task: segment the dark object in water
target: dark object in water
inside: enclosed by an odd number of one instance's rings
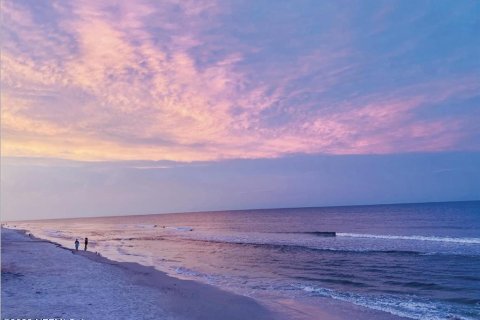
[[[336,232],[327,232],[317,231],[313,231],[311,232],[282,232],[280,233],[298,234],[306,234],[318,236],[323,237],[336,237]]]
[[[310,234],[323,237],[334,237],[336,236],[336,232],[321,232],[317,231],[319,232],[307,232],[305,233]]]

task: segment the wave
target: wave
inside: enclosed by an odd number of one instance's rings
[[[438,248],[423,248],[419,250],[419,246],[415,246],[411,245],[399,247],[398,245],[366,246],[361,244],[352,246],[344,246],[336,242],[335,238],[331,238],[328,242],[314,243],[299,243],[288,241],[276,241],[272,239],[225,236],[204,236],[200,234],[190,234],[180,237],[186,241],[203,242],[207,243],[245,246],[277,250],[284,252],[306,251],[315,252],[327,252],[342,254],[367,254],[412,255],[424,256],[427,255],[478,257],[478,252],[465,252],[461,250],[442,250]],[[165,238],[169,238],[167,235]]]
[[[57,230],[48,229],[42,231],[48,236],[54,238],[60,238],[69,239],[70,237],[65,234],[65,232]],[[33,231],[28,230],[31,232]]]
[[[260,247],[268,249],[274,249],[287,252],[288,251],[296,251],[300,250],[307,251],[323,252],[344,253],[363,253],[392,254],[415,255],[420,255],[424,252],[401,250],[392,250],[358,249],[349,249],[327,248],[321,248],[304,245],[295,244],[275,243],[270,243],[240,240],[226,239],[206,239],[184,238],[184,240],[213,243],[237,245],[255,247]]]
[[[129,241],[151,241],[164,240],[164,237],[160,236],[147,236],[145,237],[132,237],[114,238],[105,238],[101,240],[104,241],[124,241],[122,242]]]
[[[216,281],[218,277],[213,275],[199,272],[196,271],[185,267],[176,267],[174,270],[175,273],[180,276],[197,278],[201,278],[206,282],[210,284],[212,284]]]
[[[409,296],[404,299],[393,295],[386,295],[370,297],[350,292],[341,292],[330,289],[318,287],[300,285],[298,288],[311,295],[331,298],[351,303],[372,309],[386,312],[397,316],[415,319],[430,319],[434,320],[447,319],[472,320],[475,318],[463,316],[454,311],[447,306],[413,296]]]
[[[188,226],[180,226],[176,227],[164,227],[167,229],[171,229],[177,231],[193,231],[193,228]]]
[[[480,238],[465,238],[447,237],[425,236],[412,235],[412,236],[387,235],[364,234],[349,233],[336,233],[337,237],[341,237],[364,238],[380,239],[399,240],[410,240],[423,241],[446,242],[451,243],[472,244],[480,244]]]
[[[145,230],[158,228],[161,229],[166,229],[180,231],[193,231],[193,228],[188,226],[177,226],[177,227],[154,224],[141,223],[139,224],[133,224],[135,225],[127,224],[122,224],[118,225],[120,231],[124,230],[137,229],[147,229]]]

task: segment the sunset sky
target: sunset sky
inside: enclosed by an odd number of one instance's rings
[[[289,207],[395,202],[480,199],[480,2],[475,0],[447,1],[136,1],[16,1],[2,0],[1,93],[2,219],[17,219],[273,207]]]

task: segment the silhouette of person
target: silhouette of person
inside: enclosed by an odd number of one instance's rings
[[[75,247],[76,251],[78,251],[79,245],[80,244],[78,239],[76,239],[75,242]]]
[[[85,252],[87,250],[88,242],[88,238],[85,238],[84,245],[85,245],[84,250]]]

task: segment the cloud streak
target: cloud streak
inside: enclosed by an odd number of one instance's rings
[[[84,1],[39,3],[2,1],[4,40],[2,44],[2,155],[62,158],[81,160],[156,160],[199,161],[235,158],[272,158],[294,153],[360,154],[460,150],[480,150],[480,144],[471,144],[472,136],[478,135],[478,128],[468,119],[478,115],[479,67],[470,59],[472,51],[480,51],[474,40],[474,32],[468,33],[468,5],[458,8],[447,27],[464,38],[464,43],[454,51],[439,53],[439,43],[409,46],[408,40],[417,41],[416,29],[424,35],[434,34],[446,25],[429,25],[430,13],[421,8],[411,18],[412,29],[395,33],[396,24],[386,16],[403,13],[401,3],[382,5],[372,9],[373,21],[352,11],[317,3],[300,2],[294,10],[282,10],[283,3],[245,3],[205,1],[166,1],[162,2]],[[455,111],[459,106],[469,109],[464,115]],[[418,60],[421,55],[429,56],[432,62]],[[440,104],[445,110],[440,115],[436,111]],[[438,67],[441,61],[449,61],[448,66]],[[432,68],[439,74],[424,71]]]

